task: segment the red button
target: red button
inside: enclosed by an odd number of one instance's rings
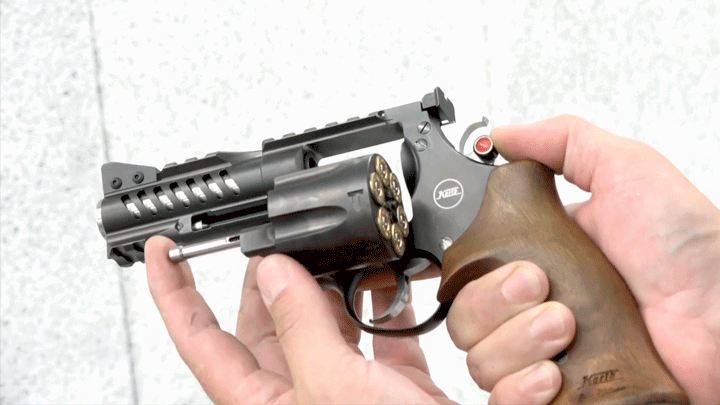
[[[475,143],[475,147],[474,148],[476,153],[482,156],[486,155],[492,151],[493,147],[493,143],[490,137],[486,136],[482,136],[477,139]]]

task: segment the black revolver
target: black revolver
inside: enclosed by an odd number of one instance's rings
[[[361,329],[374,334],[405,336],[426,332],[443,321],[455,296],[465,284],[504,264],[521,259],[535,262],[549,274],[551,299],[565,303],[575,314],[577,329],[575,340],[557,359],[565,382],[554,404],[606,404],[687,403],[687,398],[663,364],[653,346],[631,293],[613,266],[586,234],[568,217],[558,197],[551,170],[537,162],[525,161],[493,166],[497,152],[486,134],[474,138],[472,155],[460,153],[471,135],[488,124],[487,118],[467,128],[456,149],[446,138],[440,128],[456,120],[453,105],[438,87],[418,102],[373,112],[369,116],[264,141],[261,151],[213,154],[162,168],[110,162],[102,166],[103,198],[96,207],[97,224],[107,243],[107,255],[123,267],[144,260],[144,244],[152,235],[164,235],[178,243],[169,256],[174,261],[238,246],[246,256],[284,253],[303,263],[322,285],[342,293],[348,314]],[[401,312],[409,297],[409,280],[431,262],[441,269],[437,312],[426,321],[407,329],[384,329],[381,325]],[[382,271],[392,271],[397,283],[396,298],[384,314],[365,324],[355,311],[355,298],[364,280]],[[321,159],[394,141],[402,141],[401,152],[402,175],[394,174],[384,158],[376,153],[320,166]],[[404,182],[411,198],[403,199],[400,182]],[[410,222],[404,210],[409,204],[413,208]]]

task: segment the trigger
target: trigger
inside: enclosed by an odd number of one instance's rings
[[[375,324],[379,324],[384,323],[394,318],[401,313],[409,300],[410,293],[409,278],[407,275],[396,272],[396,280],[397,286],[395,298],[387,310],[380,316],[369,320],[370,323]]]

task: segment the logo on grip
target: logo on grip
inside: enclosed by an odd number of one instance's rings
[[[464,193],[463,187],[461,183],[454,179],[447,179],[440,182],[435,188],[433,194],[433,198],[437,206],[443,209],[451,209],[457,206],[462,200]]]
[[[587,386],[589,387],[610,382],[616,379],[620,379],[617,376],[619,369],[611,369],[584,376],[583,377],[582,386],[581,384],[580,389]]]

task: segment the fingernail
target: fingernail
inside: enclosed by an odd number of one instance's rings
[[[259,263],[257,271],[257,281],[259,290],[266,305],[270,305],[285,288],[288,284],[288,279],[289,273],[286,260],[277,256],[271,256],[264,259]]]
[[[558,339],[564,336],[566,331],[565,324],[563,318],[559,312],[553,308],[548,308],[535,318],[530,328],[530,332],[532,337],[538,340],[545,341],[549,341]]]
[[[535,273],[524,267],[520,267],[513,272],[504,282],[501,288],[501,293],[507,301],[514,304],[518,304],[532,301],[538,299],[541,292],[541,287],[539,278]]]
[[[542,363],[530,370],[523,380],[523,391],[527,393],[535,393],[541,395],[546,392],[553,389],[553,374],[549,367],[550,367],[547,363]]]

